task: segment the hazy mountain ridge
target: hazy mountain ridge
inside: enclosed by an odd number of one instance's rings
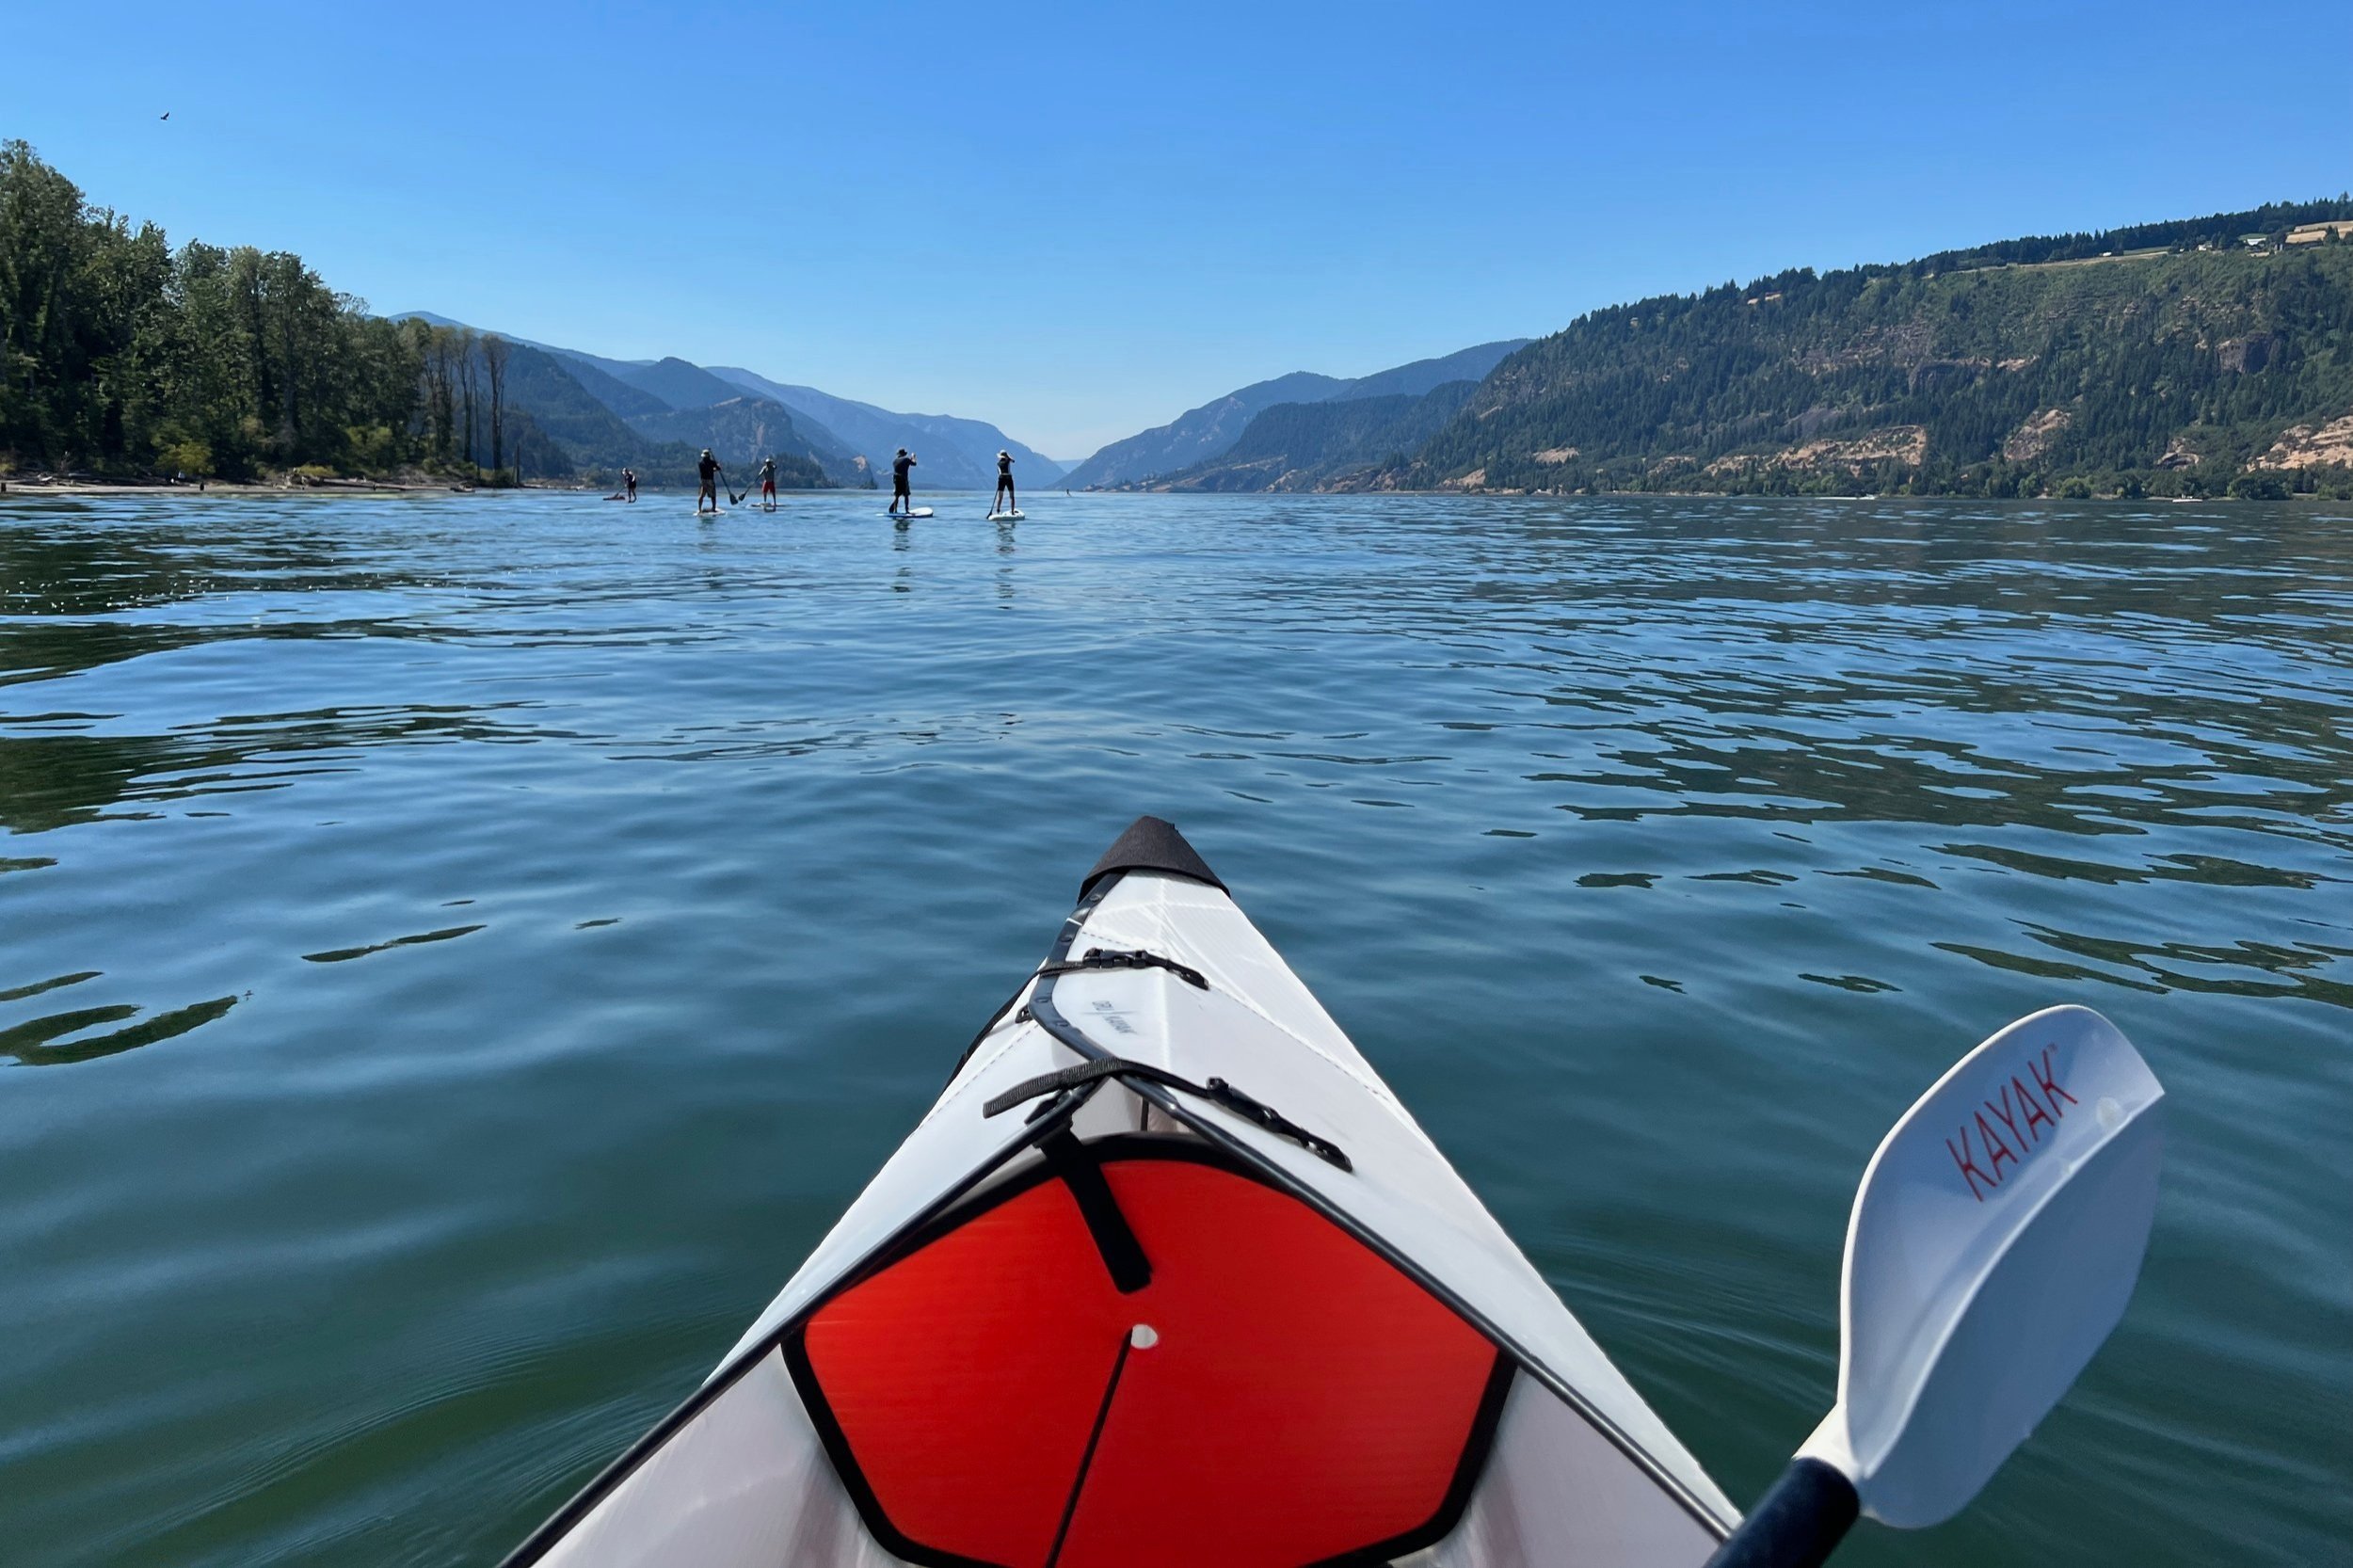
[[[1103,488],[1172,477],[1216,458],[1232,449],[1259,412],[1277,406],[1396,395],[1420,396],[1446,383],[1460,380],[1478,381],[1529,339],[1514,339],[1476,345],[1441,357],[1415,361],[1351,380],[1302,371],[1253,384],[1186,412],[1171,423],[1107,445],[1070,471],[1063,482],[1072,488]]]
[[[520,417],[526,432],[534,430],[553,443],[554,451],[544,450],[526,437],[509,442],[526,477],[562,479],[616,472],[622,466],[635,467],[649,483],[680,483],[692,470],[695,452],[643,436],[582,386],[560,359],[525,344],[513,344],[508,352],[504,396],[510,420]],[[475,354],[478,424],[487,427],[488,379],[478,348]]]
[[[776,456],[781,482],[792,488],[871,484],[849,453],[827,437],[800,429],[783,407],[746,398],[729,386],[728,406],[685,410],[674,409],[654,393],[606,374],[602,362],[639,372],[658,372],[661,366],[635,366],[580,356],[506,337],[508,348],[504,398],[510,421],[520,421],[511,443],[527,477],[549,479],[586,477],[608,483],[626,466],[652,486],[691,485],[700,449],[710,447],[739,481],[755,471],[760,456]],[[478,424],[487,425],[488,376],[479,346],[473,353]],[[437,326],[461,325],[425,312],[408,314]],[[671,370],[657,376],[678,386],[692,384]]]
[[[556,357],[518,343],[510,347],[504,393],[507,405],[527,414],[538,430],[560,444],[574,466],[595,467],[608,459],[616,463],[642,463],[649,458],[652,444],[633,431],[612,408],[584,387]],[[540,472],[552,476],[560,469],[552,463],[540,465]],[[487,378],[477,370],[477,381],[487,397]]]
[[[1140,488],[1174,491],[1298,491],[1324,488],[1347,474],[1401,462],[1446,424],[1477,390],[1477,381],[1466,379],[1444,383],[1418,396],[1402,393],[1273,405],[1258,412],[1230,449],[1217,457]]]
[[[682,359],[669,356],[645,366],[620,361],[599,361],[560,347],[552,351],[567,359],[591,364],[602,371],[607,363],[620,367],[603,373],[642,392],[655,397],[670,408],[683,410],[711,407],[740,395],[740,388]]]
[[[901,445],[917,452],[919,486],[936,488],[988,488],[994,486],[998,450],[1012,452],[1019,483],[1042,488],[1059,482],[1065,468],[986,422],[950,415],[904,414],[808,387],[777,382],[743,367],[704,367],[677,357],[644,361],[623,360],[509,336],[506,340],[552,359],[590,396],[650,441],[680,441],[697,449],[707,446],[731,466],[744,459],[740,444],[768,442],[776,455],[804,457],[822,470],[824,481],[855,488],[872,486]],[[450,328],[465,325],[430,312],[408,312],[406,316]]]
[[[1347,383],[1313,373],[1298,372],[1248,386],[1186,412],[1171,423],[1107,445],[1071,470],[1063,482],[1070,488],[1104,488],[1182,471],[1228,450],[1260,409],[1282,403],[1318,400]]]
[[[1461,381],[1476,384],[1486,377],[1504,360],[1534,341],[1526,337],[1481,344],[1449,355],[1414,361],[1350,381],[1343,392],[1328,400],[1336,401],[1395,395],[1422,396],[1450,383]]]
[[[548,350],[535,350],[562,363],[563,367],[587,393],[625,421],[644,414],[667,412],[674,407],[661,397],[611,376],[587,360]]]
[[[710,407],[641,415],[627,423],[647,439],[712,451],[739,488],[749,483],[760,458],[774,455],[779,461],[779,481],[796,488],[826,484],[853,488],[872,485],[871,475],[856,465],[856,456],[827,437],[819,437],[799,426],[789,409],[771,400],[741,395]],[[805,475],[794,464],[807,464]]]
[[[822,425],[845,447],[863,455],[876,470],[887,471],[898,448],[904,445],[919,457],[918,478],[925,487],[942,488],[992,488],[996,479],[996,454],[1002,449],[1015,456],[1017,484],[1041,487],[1061,483],[1064,466],[1013,439],[993,424],[953,416],[901,413],[805,386],[780,383],[741,367],[714,366],[711,374],[743,389],[783,404],[807,424]]]

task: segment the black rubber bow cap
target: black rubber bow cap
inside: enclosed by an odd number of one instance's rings
[[[1082,900],[1099,880],[1117,872],[1139,871],[1181,876],[1230,891],[1172,823],[1148,815],[1138,818],[1098,860],[1082,882],[1080,894]]]

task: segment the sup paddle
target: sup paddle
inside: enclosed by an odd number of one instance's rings
[[[2161,1085],[2123,1034],[2093,1010],[2065,1005],[2035,1014],[1997,1032],[1959,1062],[1895,1124],[1865,1170],[1850,1217],[1842,1276],[1842,1342],[1836,1402],[1776,1482],[1712,1558],[1708,1568],[1811,1568],[1825,1561],[1861,1512],[1898,1528],[1940,1524],[1964,1507],[2065,1393],[2119,1320],[2134,1288],[2153,1219],[2163,1143]]]

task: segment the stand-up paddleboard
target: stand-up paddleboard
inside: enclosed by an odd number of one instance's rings
[[[924,506],[894,512],[888,512],[884,515],[899,520],[932,518],[935,514],[933,507]]]
[[[987,515],[987,521],[1013,521],[1023,520],[1027,515],[1017,508],[1010,511],[1000,512],[993,511]]]
[[[2061,1393],[2122,1308],[2154,1208],[2158,1086],[2114,1028],[2079,1007],[2035,1015],[1973,1051],[1899,1122],[1865,1173],[1849,1241],[1839,1405],[1740,1533],[1737,1512],[1572,1315],[1175,827],[1141,818],[1092,869],[1052,948],[967,1048],[937,1101],[705,1384],[515,1550],[505,1568],[1141,1568],[1408,1564],[1416,1568],[1812,1568],[1863,1507],[1900,1527],[1932,1522],[1961,1506]],[[1994,1115],[2026,1151],[1985,1171]]]

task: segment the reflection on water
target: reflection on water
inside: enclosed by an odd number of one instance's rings
[[[1908,1542],[1866,1531],[1840,1560],[1975,1563],[2030,1529],[2048,1560],[2323,1561],[2350,1536],[2342,1413],[2353,1396],[2353,1195],[2334,1152],[2353,1102],[2353,517],[2309,506],[1119,497],[1045,501],[1016,531],[965,497],[911,524],[848,496],[698,522],[664,502],[616,511],[575,498],[130,498],[0,506],[0,1258],[21,1355],[0,1362],[0,1534],[23,1561],[204,1564],[488,1561],[712,1363],[929,1101],[947,1059],[1050,936],[1080,869],[1138,810],[1179,819],[1599,1337],[1737,1497],[1753,1495],[1828,1398],[1838,1245],[1853,1176],[1886,1123],[1969,1042],[2033,1006],[2087,1000],[2131,1032],[2175,1092],[2167,1198],[2141,1297],[2081,1389],[1961,1522]]]
[[[368,945],[303,954],[304,961],[315,963],[337,963],[405,947],[449,940],[482,930],[484,926],[477,923],[405,936]]]
[[[136,1017],[142,1009],[133,1004],[118,1004],[76,1010],[38,1017],[0,1030],[0,1053],[27,1065],[86,1062],[178,1036],[224,1016],[238,1002],[236,997],[225,997],[158,1014],[128,1028],[102,1031],[100,1027]]]
[[[129,802],[146,808],[200,797],[283,788],[298,778],[348,769],[359,747],[570,737],[536,731],[520,714],[536,705],[520,700],[466,707],[313,711],[288,714],[225,716],[215,723],[182,726],[167,736],[104,733],[101,727],[116,715],[72,713],[29,715],[0,739],[0,825],[16,832],[40,831],[117,813],[107,809]]]

